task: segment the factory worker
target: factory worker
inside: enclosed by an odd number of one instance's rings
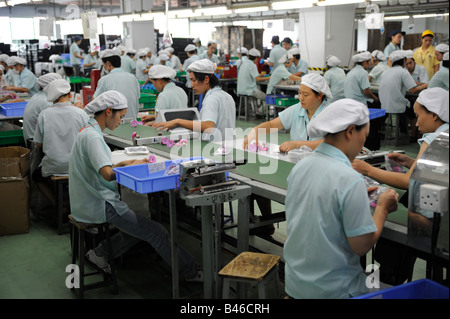
[[[265,77],[259,74],[257,67],[258,62],[260,57],[260,53],[257,49],[253,48],[248,51],[249,52],[248,57],[243,57],[241,66],[240,67],[237,80],[237,94],[240,95],[252,96],[262,101],[263,105],[265,102],[266,94],[260,90],[257,86],[257,82],[265,81],[271,78]],[[257,112],[262,112],[262,106],[261,109],[255,111]]]
[[[177,56],[173,54],[174,50],[174,48],[172,47],[170,47],[165,50],[169,53],[169,59],[173,69],[177,71],[182,67],[181,62],[178,56]]]
[[[148,77],[148,73],[149,69],[146,62],[147,55],[146,51],[141,50],[137,52],[137,55],[138,59],[136,63],[136,78],[140,81],[146,81]]]
[[[183,109],[187,108],[188,98],[186,92],[181,88],[175,85],[171,80],[175,78],[176,74],[176,71],[170,67],[160,65],[156,65],[149,69],[148,75],[153,85],[159,93],[155,107],[155,115],[145,115],[140,118],[147,126],[151,126],[154,122],[161,110],[179,109]]]
[[[380,196],[373,217],[370,210],[366,186],[363,177],[352,169],[351,162],[359,153],[369,132],[369,111],[363,103],[350,99],[340,99],[330,105],[308,124],[308,135],[325,141],[316,148],[313,154],[299,161],[288,176],[288,184],[285,204],[286,212],[287,236],[283,253],[285,261],[285,292],[293,298],[322,299],[349,298],[367,293],[366,276],[360,264],[360,256],[364,256],[373,246],[380,237],[387,215],[397,209],[398,194],[390,188]]]
[[[170,61],[169,55],[165,53],[162,53],[158,56],[159,62],[158,66],[159,65],[168,66],[168,67],[172,67],[172,65]]]
[[[52,102],[49,102],[46,95],[44,91],[45,87],[54,80],[58,79],[62,79],[61,75],[54,73],[48,73],[41,76],[36,80],[38,91],[28,102],[24,111],[23,122],[23,133],[25,144],[29,139],[33,139],[35,128],[36,130],[37,120],[39,115],[43,110],[52,105]]]
[[[192,88],[197,95],[204,94],[200,116],[200,121],[194,121],[177,119],[163,123],[155,123],[152,127],[167,130],[180,126],[188,129],[202,132],[202,139],[208,141],[223,141],[227,139],[233,139],[234,135],[236,112],[235,102],[231,95],[227,93],[220,88],[218,79],[215,75],[216,65],[212,62],[206,59],[202,59],[194,62],[188,67],[187,71],[191,81]]]
[[[371,55],[372,55],[373,59],[373,67],[369,74],[369,81],[374,85],[379,85],[380,83],[381,74],[385,71],[389,69],[391,67],[386,63],[387,59],[386,56],[379,50],[374,50]]]
[[[280,63],[281,58],[288,52],[280,45],[279,37],[277,36],[273,36],[271,42],[272,48],[270,52],[269,57],[267,64],[271,67],[271,72],[269,73],[273,73],[276,70],[279,65],[283,65],[284,61]]]
[[[435,73],[433,77],[430,81],[428,86],[429,88],[440,87],[448,91],[449,89],[449,52],[447,52],[443,54],[443,58],[442,65],[439,70]]]
[[[163,226],[132,211],[120,198],[115,181],[116,177],[113,167],[143,164],[148,163],[148,159],[134,160],[129,160],[113,165],[111,161],[111,152],[109,147],[103,139],[103,132],[105,128],[113,130],[119,125],[127,112],[127,98],[118,91],[107,91],[98,96],[87,105],[85,110],[93,116],[81,129],[73,146],[69,164],[69,189],[71,214],[77,221],[87,223],[102,223],[107,222],[115,226],[120,231],[111,238],[114,257],[118,257],[141,240],[148,242],[170,266],[171,258],[170,239],[167,232]],[[195,281],[202,281],[202,272],[198,270],[197,264],[194,258],[180,246],[178,246],[178,257],[181,275],[188,280]],[[92,250],[88,251],[86,257],[95,264],[106,272],[110,272],[106,244],[105,240]]]
[[[278,117],[270,121],[261,124],[253,128],[250,134],[244,140],[243,146],[245,150],[254,139],[258,144],[258,135],[261,129],[268,133],[273,129],[279,130],[284,129],[290,130],[290,141],[284,143],[280,145],[280,152],[287,152],[293,149],[297,149],[304,145],[314,150],[323,140],[313,138],[308,135],[307,128],[308,123],[325,109],[327,104],[326,99],[332,99],[332,95],[329,87],[325,79],[320,75],[316,73],[311,73],[302,77],[298,93],[299,97],[299,103],[291,106],[279,113]]]
[[[135,75],[124,71],[121,67],[120,51],[107,49],[108,50],[103,51],[101,58],[103,63],[103,68],[109,72],[109,74],[100,78],[98,82],[96,90],[94,94],[94,98],[107,91],[114,90],[123,94],[127,99],[128,104],[127,113],[125,116],[126,119],[136,119],[139,108],[140,88],[139,83]]]
[[[413,93],[419,92],[427,87],[427,83],[418,86],[407,70],[403,67],[405,63],[406,59],[405,51],[401,50],[396,50],[389,57],[389,59],[392,63],[392,68],[386,71],[382,75],[379,91],[379,96],[382,108],[386,109],[386,113],[404,113],[407,107],[410,108],[410,102],[405,96],[406,91]]]
[[[236,61],[235,65],[239,72],[240,66],[241,66],[243,62],[248,61],[248,57],[247,59],[248,53],[248,49],[244,47],[238,47],[236,50],[239,59],[240,60]]]
[[[7,61],[15,64],[11,65],[11,66],[16,74],[18,74],[16,81],[13,85],[5,87],[5,90],[11,90],[17,92],[23,92],[27,93],[31,96],[37,93],[36,82],[36,76],[26,67],[27,63],[25,59],[17,57],[15,57],[13,62]]]
[[[8,67],[7,61],[9,58],[9,56],[5,54],[0,54],[0,64],[3,68],[2,73],[2,81],[0,86],[0,90],[7,86],[12,85],[14,84],[14,80],[12,77],[13,72],[9,65]],[[10,60],[13,61],[14,59]]]
[[[72,147],[79,131],[89,119],[89,117],[86,112],[74,106],[71,102],[70,83],[63,79],[55,79],[48,84],[44,90],[48,101],[53,103],[41,112],[38,117],[36,129],[35,128],[33,139],[37,146],[43,149],[44,156],[39,167],[33,173],[32,177],[38,188],[54,207],[56,207],[56,202],[54,190],[54,186],[50,178],[53,175],[59,176],[68,174],[69,159]]]
[[[203,54],[206,50],[207,52],[207,48],[201,44],[201,40],[199,38],[195,38],[193,41],[194,45],[195,43],[197,54],[199,55]]]
[[[379,101],[378,97],[374,95],[370,89],[370,85],[369,78],[367,70],[371,67],[372,63],[372,57],[371,53],[366,51],[355,55],[351,58],[355,65],[352,70],[347,74],[346,79],[344,85],[344,90],[345,98],[353,99],[367,105],[367,102]]]
[[[332,97],[331,99],[327,99],[328,104],[338,100],[344,98],[344,85],[346,76],[344,70],[340,67],[341,63],[341,60],[335,56],[331,55],[326,58],[327,70],[324,75],[324,79],[325,79],[330,89]]]
[[[273,87],[278,84],[284,80],[300,81],[301,77],[291,74],[288,70],[293,62],[292,58],[293,58],[292,54],[287,53],[283,55],[279,61],[280,65],[271,73],[270,79],[267,87],[266,94],[273,94]]]
[[[449,46],[448,44],[440,43],[442,44],[438,44],[435,49],[435,55],[437,60],[439,61],[443,61],[443,55],[447,52],[449,52]]]
[[[185,48],[184,50],[186,53],[188,57],[184,62],[182,67],[182,71],[187,72],[187,67],[188,69],[189,65],[198,60],[199,60],[199,55],[198,57],[197,51],[195,46],[191,44],[188,44]],[[191,82],[189,76],[186,76],[186,87],[191,88]]]
[[[4,66],[6,73],[4,73],[4,79],[6,83],[6,86],[14,86],[17,80],[18,76],[13,66],[16,64],[16,56],[13,56],[9,57],[5,54],[4,54],[2,59],[4,62],[0,63]]]
[[[83,63],[84,74],[86,77],[90,77],[90,74],[93,69],[95,69],[98,64],[98,48],[96,48],[92,47],[88,54],[86,55],[84,60]]]
[[[4,66],[0,64],[0,89],[3,90],[3,88],[7,86],[6,80],[4,78],[4,74],[6,73],[5,68]]]
[[[414,55],[413,55],[415,62],[419,65],[423,65],[427,69],[428,75],[430,80],[437,71],[439,67],[440,61],[436,59],[435,49],[432,43],[434,37],[434,33],[430,30],[425,30],[422,34],[422,45],[414,51]]]
[[[405,34],[406,33],[399,30],[394,30],[388,35],[391,40],[389,44],[385,47],[384,51],[384,55],[387,59],[391,53],[397,50],[401,50],[401,44],[402,38]],[[389,67],[391,62],[389,60]]]
[[[145,61],[146,61],[148,67],[150,67],[156,64],[155,62],[156,58],[156,56],[153,56],[152,52],[149,48],[145,48],[146,52],[147,52],[147,56]]]
[[[134,75],[135,73],[136,65],[134,60],[133,60],[135,55],[137,51],[134,49],[128,49],[125,54],[121,57],[121,68],[126,72]]]
[[[291,65],[288,69],[289,72],[297,76],[301,77],[306,74],[308,74],[308,65],[306,61],[300,59],[300,49],[296,47],[294,48],[293,48],[288,51],[292,56],[292,61],[293,61]]]
[[[81,55],[81,51],[79,47],[82,41],[82,37],[78,36],[73,37],[73,42],[70,47],[70,62],[73,68],[74,74],[74,76],[80,76],[81,60],[84,57]]]
[[[207,59],[214,63],[219,64],[220,62],[219,58],[218,57],[215,53],[217,49],[217,42],[213,40],[209,40],[207,44],[207,50],[205,51],[201,54],[199,54],[199,58],[202,59]]]
[[[127,52],[127,47],[123,45],[118,45],[116,49],[119,50],[119,56],[121,56],[125,55],[126,50]]]
[[[406,68],[413,78],[417,85],[423,84],[429,82],[428,72],[426,70],[424,66],[416,64],[413,56],[413,51],[411,50],[406,50],[405,53],[406,60],[405,64],[405,68]]]
[[[292,40],[288,37],[287,37],[285,38],[281,41],[281,43],[282,47],[287,51],[291,50],[292,48],[292,44],[293,44]]]

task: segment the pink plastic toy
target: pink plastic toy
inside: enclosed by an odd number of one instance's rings
[[[156,157],[154,155],[150,155],[148,159],[150,163],[155,163],[156,161]]]

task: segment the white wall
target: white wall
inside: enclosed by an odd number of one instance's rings
[[[153,19],[149,21],[143,21],[125,22],[124,24],[128,29],[129,34],[124,38],[124,42],[127,47],[130,48],[138,49],[146,47],[150,48],[152,52],[156,52],[155,44],[154,31],[153,33],[154,28],[154,24]]]

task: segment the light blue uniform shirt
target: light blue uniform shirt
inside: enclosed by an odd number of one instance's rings
[[[385,71],[391,68],[386,64],[385,63],[380,61],[370,72],[369,75],[372,79],[371,83],[375,85],[380,85],[381,74]]]
[[[363,90],[370,88],[370,84],[369,80],[368,73],[361,65],[357,64],[347,75],[344,85],[344,92],[345,98],[353,99],[367,105],[367,101],[372,102],[372,99],[368,98],[364,95]]]
[[[37,126],[34,133],[34,142],[43,144],[43,150],[44,156],[41,163],[43,176],[58,175],[68,175],[69,159],[72,147],[79,132],[89,119],[89,117],[86,112],[70,103],[56,103],[42,111],[39,115]]]
[[[188,100],[187,95],[183,89],[177,86],[173,82],[169,82],[171,83],[166,84],[162,92],[158,96],[155,107],[155,112],[160,112],[161,110],[174,109],[180,109],[187,108],[187,104]]]
[[[80,65],[81,63],[81,59],[75,56],[74,53],[76,53],[81,56],[80,49],[78,45],[74,42],[73,42],[70,47],[70,61],[71,65]]]
[[[35,95],[38,91],[37,87],[36,86],[36,81],[37,79],[35,75],[26,67],[25,67],[23,71],[19,74],[16,80],[15,86],[24,88],[29,89],[29,92],[30,96],[31,96]]]
[[[179,71],[179,67],[181,63],[181,62],[178,56],[174,55],[172,55],[171,59],[170,57],[170,62],[172,66],[172,68],[178,72]]]
[[[17,82],[17,80],[19,76],[19,74],[12,72],[14,71],[10,68],[2,78],[4,78],[7,84],[7,86],[15,86]]]
[[[52,105],[52,103],[48,101],[46,96],[43,90],[40,90],[29,100],[24,111],[23,122],[23,134],[25,142],[29,139],[33,138],[35,129],[36,129],[38,116],[43,110]]]
[[[272,94],[273,92],[273,87],[278,84],[281,80],[285,80],[289,78],[292,74],[288,71],[284,64],[280,64],[273,72],[270,77],[270,79],[267,87],[266,94]]]
[[[346,77],[345,73],[343,69],[339,67],[332,67],[332,68],[326,71],[324,75],[324,79],[326,80],[332,94],[333,98],[329,100],[328,101],[328,105],[329,104],[340,99],[345,98],[344,91],[344,86]]]
[[[95,56],[91,56],[91,54],[87,54],[84,58],[83,64],[83,68],[86,70],[93,69],[97,67],[98,63],[98,58],[94,55]],[[92,64],[90,63],[95,63],[94,65],[90,66],[84,66],[87,64]]]
[[[213,141],[223,141],[226,139],[232,139],[234,135],[236,114],[236,108],[234,100],[231,95],[224,91],[219,87],[214,87],[209,90],[203,98],[202,107],[200,113],[200,121],[211,121],[215,123],[215,127],[212,133],[207,133],[205,131],[202,135],[202,140]]]
[[[378,93],[381,104],[381,108],[386,109],[386,113],[405,113],[406,107],[410,107],[410,101],[405,97],[406,91],[417,86],[411,75],[407,70],[400,66],[395,66],[381,74],[381,82]]]
[[[246,58],[246,59],[242,58],[241,64],[239,70],[237,80],[237,95],[243,95],[252,96],[254,91],[257,89],[256,79],[259,75],[258,69],[254,62]]]
[[[439,70],[434,74],[429,83],[428,88],[436,87],[440,87],[448,91],[449,89],[449,69],[443,66],[441,66]]]
[[[207,52],[207,48],[204,46],[202,45],[199,47],[196,46],[197,54],[200,55],[204,53],[206,50]]]
[[[311,138],[308,136],[307,127],[310,121],[308,117],[307,111],[301,106],[301,102],[297,104],[293,105],[283,111],[279,113],[279,117],[282,123],[284,128],[290,130],[290,141],[308,141],[317,140],[321,138]],[[312,119],[316,117],[326,107],[327,103],[322,103],[318,108],[312,117]]]
[[[385,47],[384,52],[384,54],[387,59],[391,53],[395,51],[400,50],[400,47],[396,45],[393,44],[392,41]]]
[[[274,63],[273,67],[271,68],[271,72],[270,72],[272,75],[279,65],[283,65],[285,64],[283,63],[280,64],[279,61],[282,57],[283,55],[287,53],[287,51],[279,44],[272,48],[272,49],[270,52],[268,61]]]
[[[418,65],[416,64],[413,72],[411,75],[416,82],[423,83],[429,83],[429,78],[428,73],[426,69],[423,65]]]
[[[101,77],[98,82],[96,90],[94,94],[94,98],[105,92],[110,90],[114,90],[119,92],[123,94],[126,98],[128,103],[128,109],[126,114],[124,118],[136,119],[139,107],[140,89],[139,83],[135,76],[131,74],[126,72],[120,68],[114,68],[108,75]]]
[[[297,66],[293,62],[289,68],[288,71],[293,74],[300,73],[298,72],[303,72],[302,76],[306,74],[308,74],[308,66],[307,62],[303,60],[299,60]]]
[[[122,69],[126,72],[130,73],[134,75],[135,73],[136,66],[134,61],[127,55],[123,55],[121,58],[121,69]]]
[[[199,54],[199,59],[207,59],[213,62],[214,63],[219,64],[220,62],[220,61],[217,55],[216,54],[212,54],[211,58],[209,58],[208,53],[207,51],[206,51],[201,54]]]
[[[135,68],[136,77],[138,80],[139,81],[146,81],[148,77],[148,74],[145,74],[141,72],[145,69],[147,69],[147,65],[146,61],[142,59],[138,59],[138,60],[136,63],[136,70]]]
[[[419,139],[418,140],[419,145],[421,146],[423,142],[426,142],[429,146],[433,140],[442,132],[450,128],[448,123],[445,123],[439,127],[435,132],[431,133],[426,133]]]
[[[188,72],[187,74],[187,69],[189,66],[189,65],[198,60],[199,60],[199,56],[195,54],[185,60],[182,68],[186,73],[186,86],[189,88],[191,88],[191,82],[189,76]]]
[[[316,149],[314,153],[298,162],[289,175],[285,206],[286,212],[287,238],[284,247],[285,269],[285,289],[287,294],[295,298],[346,298],[363,294],[368,292],[365,283],[366,277],[360,264],[360,257],[354,253],[348,242],[348,237],[353,237],[375,232],[376,228],[370,212],[367,191],[363,176],[353,169],[349,160],[342,151],[326,143],[322,143]]]
[[[243,56],[238,60],[236,61],[235,66],[237,67],[238,73],[240,69],[240,67],[244,62],[249,61],[250,61],[247,56]]]
[[[103,135],[100,127],[94,118],[91,118],[78,135],[72,149],[69,164],[69,189],[71,213],[77,221],[88,223],[102,223],[106,221],[105,212],[105,201],[108,201],[115,209],[118,215],[121,215],[128,211],[128,206],[124,202],[120,201],[120,196],[117,190],[115,181],[106,181],[102,176],[99,171],[103,166],[112,166],[110,149],[103,139]]]

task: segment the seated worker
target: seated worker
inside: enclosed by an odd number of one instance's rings
[[[184,49],[188,57],[184,62],[182,68],[179,70],[182,71],[187,72],[187,68],[188,68],[190,64],[198,60],[199,60],[199,55],[198,57],[197,51],[194,45],[190,44],[188,44]],[[186,76],[186,86],[187,88],[191,88],[191,84],[190,80],[188,76]]]
[[[8,86],[4,77],[4,76],[6,72],[6,70],[4,66],[2,65],[4,64],[0,64],[0,88],[2,91],[4,87]]]
[[[326,80],[329,87],[331,91],[332,98],[327,100],[328,104],[338,100],[344,98],[344,86],[346,75],[344,70],[339,67],[341,63],[340,59],[335,56],[330,55],[326,59],[327,70],[324,75],[324,79]]]
[[[205,51],[201,54],[199,54],[199,58],[202,59],[207,59],[213,62],[214,63],[219,64],[220,62],[219,58],[218,57],[215,53],[217,49],[217,42],[213,40],[209,40],[207,44],[207,50]]]
[[[271,74],[269,82],[267,87],[266,94],[273,94],[274,90],[273,87],[279,83],[284,80],[301,81],[301,77],[291,74],[288,70],[293,62],[292,58],[293,58],[292,54],[286,52],[279,61],[279,65]]]
[[[158,114],[161,110],[178,109],[184,109],[188,107],[187,104],[188,100],[187,95],[183,89],[175,85],[171,80],[176,77],[176,72],[173,68],[161,65],[155,65],[148,71],[148,76],[156,89],[159,93],[155,107],[155,115],[145,115],[140,118],[148,126],[152,126],[157,118]]]
[[[172,65],[170,61],[169,55],[164,51],[165,52],[158,55],[159,65],[163,65],[165,66],[172,67]]]
[[[370,83],[368,74],[367,70],[371,67],[372,62],[372,57],[371,53],[366,51],[355,55],[351,58],[355,65],[348,73],[344,85],[344,90],[345,98],[349,99],[353,99],[362,103],[367,106],[367,102],[379,101],[378,97],[374,95],[370,89]]]
[[[428,73],[426,70],[424,66],[416,64],[413,56],[413,51],[411,50],[406,50],[405,53],[406,60],[405,65],[405,67],[411,75],[418,86],[419,85],[430,82],[429,81]]]
[[[120,51],[112,49],[108,49],[103,51],[101,58],[102,60],[103,68],[110,73],[106,76],[102,76],[98,82],[96,90],[94,94],[94,98],[107,91],[114,90],[121,92],[127,99],[128,104],[127,113],[124,118],[136,120],[139,108],[140,88],[139,83],[135,76],[121,69],[121,64]]]
[[[168,233],[162,225],[130,210],[126,203],[122,202],[115,183],[116,175],[112,168],[124,166],[148,163],[148,159],[124,161],[113,166],[110,149],[103,139],[103,132],[105,128],[113,130],[120,124],[127,111],[127,98],[118,91],[109,91],[103,93],[90,102],[85,108],[87,112],[93,115],[77,135],[69,161],[69,191],[71,210],[71,214],[77,221],[85,223],[102,223],[107,222],[115,226],[120,231],[111,238],[114,257],[118,257],[141,240],[150,243],[159,255],[170,265],[171,259],[170,239]],[[199,270],[195,259],[179,245],[178,254],[181,275],[192,281],[202,281],[203,273]],[[107,256],[106,242],[101,242],[98,246],[87,252],[86,257],[95,264],[106,272],[110,272]]]
[[[296,48],[293,48],[288,51],[292,56],[292,63],[288,70],[291,74],[301,77],[306,74],[308,74],[308,65],[306,61],[300,59],[301,55],[300,54],[300,50],[298,47],[294,47]]]
[[[203,59],[194,62],[188,67],[187,71],[191,81],[192,88],[197,95],[204,94],[199,121],[176,119],[166,122],[162,122],[153,124],[154,128],[169,130],[179,126],[202,133],[202,140],[211,141],[222,141],[234,138],[235,123],[236,117],[236,108],[234,100],[231,95],[221,89],[217,78],[215,75],[216,64],[207,59]]]
[[[363,177],[352,169],[351,162],[359,153],[369,132],[369,111],[365,105],[357,101],[349,99],[340,99],[330,105],[308,124],[308,136],[325,141],[316,148],[314,153],[298,162],[289,175],[285,205],[286,211],[287,236],[284,248],[285,270],[285,292],[293,298],[320,299],[350,298],[370,292],[366,284],[367,278],[360,264],[360,257],[365,255],[380,238],[387,215],[397,209],[398,194],[390,188],[380,196],[373,217],[370,211],[367,189]]]
[[[248,61],[248,57],[247,59],[248,53],[249,53],[247,48],[243,47],[239,47],[236,49],[237,55],[239,59],[235,64],[239,72],[240,68],[240,66],[246,61]]]
[[[257,82],[264,81],[270,79],[270,77],[265,77],[260,75],[257,68],[257,64],[260,56],[260,52],[257,49],[253,48],[248,51],[249,52],[248,57],[244,56],[242,60],[238,74],[237,83],[237,94],[240,95],[252,96],[262,101],[265,104],[266,94],[260,90],[257,86]],[[254,111],[261,113],[261,108]]]
[[[136,65],[134,61],[134,57],[137,51],[136,50],[131,48],[132,49],[128,49],[125,54],[121,57],[121,64],[120,68],[124,71],[126,72],[134,75],[135,73]]]
[[[148,77],[148,73],[149,69],[146,62],[147,55],[146,51],[141,50],[137,52],[137,55],[138,59],[136,63],[136,70],[135,68],[136,73],[136,77],[138,81],[146,81]]]
[[[430,81],[428,87],[431,88],[436,87],[440,87],[448,91],[449,89],[449,52],[445,52],[443,56],[442,66],[440,68],[434,75]]]
[[[20,93],[27,93],[31,96],[37,93],[36,82],[36,76],[26,67],[27,63],[25,59],[17,57],[13,57],[13,59],[8,61],[8,65],[10,65],[14,71],[18,76],[14,85],[8,86],[3,89],[7,90],[11,90]]]
[[[86,55],[84,60],[83,62],[84,76],[86,77],[90,77],[91,71],[97,67],[98,63],[98,51],[99,49],[92,46],[90,50],[89,49],[89,54]]]
[[[15,57],[10,57],[6,54],[0,54],[0,65],[2,65],[4,69],[3,71],[2,82],[0,89],[4,89],[4,87],[14,85],[15,81],[15,79],[19,75],[15,75],[11,66],[14,64],[12,64],[8,65],[8,60],[13,61],[14,61]]]
[[[28,102],[24,111],[23,122],[23,133],[25,144],[28,140],[33,139],[35,129],[36,129],[38,117],[41,112],[48,107],[52,105],[52,102],[49,102],[46,95],[44,91],[45,87],[54,80],[63,78],[57,73],[48,73],[39,77],[36,82],[37,82],[38,93],[35,94]]]
[[[201,44],[201,40],[199,38],[195,38],[193,41],[194,45],[195,43],[197,54],[200,55],[206,51],[207,50],[206,47]]]
[[[449,52],[449,45],[444,43],[440,43],[442,44],[438,44],[435,48],[435,55],[437,60],[442,62],[443,60],[443,55],[448,52]]]
[[[56,207],[56,202],[53,184],[49,177],[53,175],[59,176],[68,174],[69,168],[69,159],[71,151],[77,135],[81,129],[90,118],[85,112],[71,103],[70,83],[63,79],[55,79],[43,89],[48,101],[53,103],[51,106],[43,110],[39,115],[33,138],[38,147],[42,148],[44,155],[40,165],[33,173],[32,177],[38,188],[54,207]]]
[[[178,70],[182,67],[181,61],[180,61],[179,57],[173,54],[174,50],[174,48],[172,47],[170,47],[165,50],[169,53],[169,60],[171,64],[173,69],[177,71]]]
[[[388,66],[386,62],[387,58],[384,55],[380,50],[376,50],[372,52],[373,62],[373,69],[370,71],[369,76],[369,81],[374,85],[379,85],[381,76],[382,73],[390,68],[389,65]]]

